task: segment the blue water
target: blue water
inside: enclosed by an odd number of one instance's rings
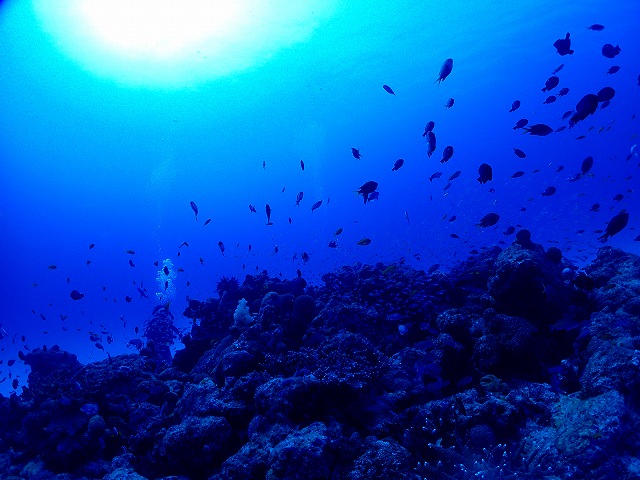
[[[338,2],[320,17],[306,36],[266,49],[245,68],[169,85],[113,76],[95,53],[92,66],[68,53],[27,1],[0,2],[0,239],[3,255],[0,295],[0,323],[8,335],[0,340],[0,380],[11,374],[24,386],[27,372],[18,365],[6,367],[19,351],[57,343],[86,362],[133,350],[128,344],[159,302],[156,292],[171,300],[178,327],[186,331],[190,324],[180,315],[188,297],[202,299],[215,296],[215,284],[222,275],[239,277],[262,270],[291,279],[299,268],[308,281],[318,284],[323,273],[353,262],[406,262],[425,269],[437,262],[446,270],[474,250],[513,240],[502,233],[510,225],[531,229],[534,241],[558,247],[579,266],[589,262],[600,245],[595,232],[624,207],[631,214],[628,227],[608,241],[612,245],[638,254],[638,156],[626,161],[639,131],[640,69],[639,1],[521,2]],[[562,113],[575,107],[581,96],[611,85],[617,92],[610,105],[570,129],[544,137],[533,137],[511,129],[519,118],[560,128]],[[559,88],[570,87],[569,94],[545,106],[544,82],[561,63]],[[154,279],[166,258],[178,269],[173,298]],[[353,192],[369,179],[379,183],[380,198],[366,204]],[[422,133],[427,121],[434,120],[438,149],[430,159]],[[574,55],[561,57],[551,45],[570,31]],[[568,183],[588,154],[595,159],[590,175]],[[454,58],[453,72],[442,84],[433,83],[445,58]],[[476,179],[481,162],[493,166],[493,180],[482,186]],[[475,225],[489,211],[501,215],[497,226],[483,229]],[[621,46],[621,55],[607,60],[599,51],[605,42]],[[452,159],[444,165],[439,162],[446,144],[456,148]],[[90,331],[99,334],[104,352],[89,339]],[[265,204],[271,205],[273,226],[266,226]],[[462,173],[445,192],[448,177],[458,169]],[[585,28],[595,22],[606,26],[600,33]],[[76,302],[69,297],[74,288],[86,296]],[[390,171],[398,157],[406,160],[402,169]],[[552,197],[540,195],[549,185],[558,189]],[[507,112],[516,98],[523,104],[515,113]],[[11,381],[2,381],[0,392],[11,392]],[[513,155],[514,146],[526,152],[525,160]],[[622,68],[612,76],[604,73],[614,64]],[[201,71],[218,68],[202,59]],[[355,160],[350,148],[359,148],[363,158]],[[428,177],[438,170],[444,175],[430,183]],[[296,193],[303,191],[305,199],[295,207]],[[448,98],[456,99],[452,109],[443,107]],[[150,298],[141,298],[136,288],[143,287]],[[189,202],[200,208],[197,222]],[[323,205],[312,213],[311,205],[320,199]],[[356,244],[362,238],[372,239],[369,246]],[[519,169],[526,173],[522,178],[510,178]],[[396,95],[388,94],[381,85],[389,85]],[[599,212],[589,210],[594,202],[601,205]]]

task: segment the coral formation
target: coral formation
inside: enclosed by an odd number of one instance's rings
[[[149,344],[136,355],[124,355],[86,365],[58,347],[36,349],[20,357],[31,367],[28,386],[8,398],[0,397],[0,470],[3,478],[61,479],[262,478],[355,479],[582,478],[636,478],[640,385],[639,258],[606,246],[582,273],[559,253],[533,243],[529,232],[520,231],[513,246],[483,250],[446,273],[435,267],[426,272],[404,265],[353,265],[325,275],[322,286],[306,286],[306,282],[248,275],[240,286],[228,279],[218,285],[219,299],[191,300],[184,314],[195,321],[174,359],[163,357],[157,347],[171,345],[178,337],[168,304],[157,306],[144,331]],[[585,290],[583,276],[593,281]]]

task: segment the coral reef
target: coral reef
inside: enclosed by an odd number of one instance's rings
[[[233,479],[400,479],[539,478],[637,479],[640,409],[640,257],[603,246],[595,260],[581,272],[557,251],[534,243],[529,232],[521,230],[512,246],[482,250],[446,273],[433,266],[427,273],[402,263],[346,266],[323,277],[325,285],[308,287],[301,277],[290,280],[248,275],[242,283],[226,278],[218,283],[219,298],[202,301],[191,299],[184,315],[194,321],[173,361],[157,349],[175,342],[178,336],[168,304],[156,307],[144,330],[149,344],[136,355],[124,355],[86,365],[58,347],[36,349],[20,357],[31,369],[27,387],[8,398],[0,397],[0,473],[7,479]]]

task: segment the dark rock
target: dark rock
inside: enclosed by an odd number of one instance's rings
[[[496,310],[512,315],[521,316],[533,321],[538,325],[546,325],[560,316],[566,307],[568,296],[568,289],[562,280],[559,266],[549,261],[546,257],[542,248],[535,246],[523,247],[516,243],[506,249],[499,255],[495,265],[495,271],[488,283],[489,293],[496,299]]]

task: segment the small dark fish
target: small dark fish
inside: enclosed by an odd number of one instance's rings
[[[566,87],[564,87],[560,89],[557,95],[558,98],[564,96],[565,96],[569,93],[570,89]]]
[[[364,198],[364,203],[366,204],[368,200],[368,195],[376,191],[378,187],[378,183],[374,181],[368,181],[360,187],[357,191],[358,195],[362,194]]]
[[[557,173],[561,172],[564,168],[565,167],[561,165],[557,167],[555,171],[555,173]]]
[[[560,56],[571,55],[575,52],[570,48],[571,46],[570,33],[567,33],[564,39],[559,39],[554,42],[553,46],[556,48],[557,52]]]
[[[591,206],[590,210],[594,212],[598,212],[600,208],[600,205],[596,203]]]
[[[454,215],[450,217],[448,221],[451,222],[455,221],[458,218],[456,217],[458,216]]]
[[[300,160],[300,162],[301,170],[304,171],[305,169],[305,165],[303,160]]]
[[[603,235],[598,238],[604,244],[608,239],[610,237],[618,233],[626,227],[629,219],[629,215],[626,210],[622,210],[619,214],[616,215],[608,222]]]
[[[448,183],[443,187],[443,191],[445,191],[449,189],[452,185],[452,183],[450,182]]]
[[[338,246],[337,241],[338,240],[331,240],[328,245],[329,248],[336,248]]]
[[[554,75],[554,76],[549,77],[545,82],[545,87],[542,88],[542,92],[546,92],[551,90],[556,87],[559,83],[559,77],[558,77]]]
[[[511,175],[511,178],[517,178],[521,177],[526,173],[523,171],[518,171]]]
[[[133,267],[131,268],[135,267],[135,265],[131,259],[130,258],[128,262],[130,266],[131,267]]]
[[[360,153],[359,149],[353,148],[351,148],[351,150],[352,154],[355,159],[359,159],[363,157],[362,156]]]
[[[271,215],[271,208],[269,204],[266,204],[266,208],[267,224],[265,225],[273,225],[273,224],[270,219]]]
[[[563,125],[559,127],[554,131],[557,133],[562,131],[566,129],[567,127],[564,125]]]
[[[605,100],[605,101],[601,103],[600,108],[601,110],[609,106],[610,104],[610,100]],[[603,127],[600,130],[601,132],[604,127]]]
[[[428,147],[428,152],[427,150],[428,157],[431,157],[432,155],[435,151],[436,147],[436,137],[434,133],[435,132],[429,131],[427,135]]]
[[[514,130],[523,128],[528,124],[528,120],[526,119],[522,119],[518,120],[513,128]]]
[[[367,195],[367,201],[369,202],[373,200],[378,200],[379,198],[379,192],[376,191],[371,193]]]
[[[145,290],[139,287],[137,287],[137,290],[140,295],[140,298],[146,298],[148,299],[149,297]]]
[[[222,241],[219,241],[218,244],[220,250],[223,256],[225,256],[224,251],[225,253],[225,247]]]
[[[170,273],[170,272],[167,266],[164,266],[163,269],[164,274],[168,276]]]
[[[450,181],[451,181],[457,178],[461,175],[461,171],[455,171],[454,173],[450,175],[449,180]]]
[[[606,27],[600,24],[594,24],[592,25],[587,27],[588,30],[597,31],[601,31]]]
[[[250,212],[255,213],[257,213],[257,211],[255,207],[255,206],[250,204],[249,206]]]
[[[447,78],[452,71],[453,65],[453,59],[449,58],[443,62],[438,77],[435,81],[439,84]]]
[[[444,107],[448,109],[452,107],[453,106],[455,102],[454,98],[449,98],[446,102],[444,106]]]
[[[430,121],[425,125],[425,129],[423,134],[422,135],[423,137],[427,137],[428,133],[432,131],[435,125],[436,124],[432,121]]]
[[[555,194],[556,192],[556,188],[552,186],[548,186],[541,194],[543,196],[551,196]]]
[[[296,201],[295,205],[298,206],[299,206],[300,201],[303,199],[304,194],[301,190],[296,196]]]
[[[505,236],[512,235],[515,231],[515,227],[513,226],[508,226],[503,233],[503,235],[507,235]]]
[[[85,295],[79,292],[80,291],[73,289],[70,293],[70,297],[74,300],[79,300],[83,298],[84,296]]]
[[[571,127],[580,121],[586,119],[587,116],[592,115],[596,111],[598,104],[599,100],[597,95],[593,94],[587,94],[579,101],[576,107],[574,115],[570,118],[569,123]]]
[[[392,171],[396,171],[402,167],[404,163],[404,159],[402,159],[400,158],[394,162],[394,164],[392,168]]]
[[[102,344],[98,342],[96,342],[95,345],[95,347],[99,349],[104,351],[104,348]]]
[[[198,212],[198,208],[195,202],[191,201],[190,200],[190,205],[192,209],[194,211],[196,222],[197,220]]]
[[[441,265],[437,263],[430,266],[427,271],[428,274],[432,274],[433,273],[439,269]]]
[[[613,88],[609,87],[604,87],[597,93],[597,97],[599,102],[603,102],[611,100],[615,95],[615,91]]]
[[[545,124],[535,124],[523,129],[525,130],[525,132],[535,136],[546,136],[553,132],[552,128]]]
[[[620,47],[617,44],[615,47],[611,44],[605,44],[602,48],[602,55],[606,57],[607,58],[612,59],[618,55],[621,51]]]
[[[476,226],[485,227],[489,227],[494,225],[498,222],[500,217],[498,214],[494,213],[488,213],[482,218]]]
[[[487,182],[492,180],[492,168],[489,164],[484,163],[482,164],[481,164],[478,170],[479,174],[479,176],[477,180],[482,184],[486,184]]]
[[[451,238],[458,239],[460,238],[457,234],[453,233],[451,233],[450,236]]]
[[[437,179],[441,177],[442,176],[442,172],[435,172],[429,177],[429,181],[432,182],[433,179]]]
[[[126,303],[131,303],[132,299],[133,298],[129,296],[125,296],[125,299]]]
[[[189,243],[185,241],[184,241],[179,245],[179,249],[183,247],[184,246],[189,247]]]
[[[49,265],[48,268],[48,269],[53,270],[54,270],[58,268],[55,264],[51,264],[53,265]]]
[[[131,255],[135,255],[136,252],[133,250],[127,250],[124,252]]]
[[[552,73],[554,75],[558,73],[558,72],[564,68],[564,64],[560,64],[557,68],[556,67]]]
[[[607,75],[611,75],[617,73],[620,69],[622,67],[618,66],[612,66],[605,72]]]
[[[209,218],[204,222],[204,225],[202,226],[204,226],[208,225],[211,221],[213,219]]]
[[[392,88],[387,85],[384,85],[382,86],[385,91],[390,94],[395,95],[394,90],[393,92]]]
[[[561,118],[563,121],[572,116],[574,112],[572,111],[574,110],[569,110],[565,112],[564,113]]]
[[[262,164],[263,169],[266,169],[266,161],[263,161]]]
[[[370,244],[371,244],[371,239],[367,238],[361,238],[357,243],[357,245],[366,246]]]
[[[521,103],[519,100],[515,100],[514,102],[513,100],[511,107],[509,111],[510,113],[515,111],[520,107]]]
[[[582,175],[586,175],[590,170],[592,168],[593,164],[594,161],[592,156],[587,156],[583,161],[581,165],[581,171]]]
[[[288,217],[288,223],[291,224],[292,224],[292,218],[290,217]]]
[[[516,156],[522,159],[525,158],[526,158],[526,153],[522,151],[523,150],[517,148],[513,148],[513,150]]]
[[[89,248],[90,250],[94,248],[95,246],[95,244],[91,243],[90,245],[89,243]]]
[[[443,151],[443,156],[441,160],[440,159],[440,163],[445,163],[450,160],[454,152],[454,150],[452,146],[446,146]]]
[[[311,210],[312,212],[319,208],[322,204],[323,203],[322,200],[318,200],[320,201],[317,201],[312,205]]]
[[[343,231],[344,231],[342,227],[338,228],[334,234],[336,236],[340,235]]]
[[[624,199],[624,195],[620,193],[617,193],[613,198],[614,201],[620,201]]]
[[[551,95],[547,97],[543,103],[544,104],[549,104],[554,103],[557,99],[558,98],[554,95]]]

